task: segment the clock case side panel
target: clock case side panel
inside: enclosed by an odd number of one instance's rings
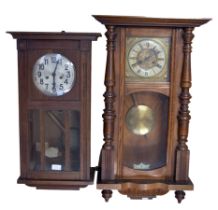
[[[81,100],[82,108],[81,123],[84,124],[84,128],[85,128],[81,133],[82,147],[81,145],[80,157],[82,161],[82,172],[81,176],[86,180],[93,180],[94,176],[94,169],[90,167],[91,163],[91,74],[92,76],[91,67],[91,41],[90,41],[85,40],[80,42],[80,47],[81,51],[80,58],[80,65],[82,70],[81,73],[81,78],[85,78],[84,85],[82,85],[81,92]]]
[[[17,42],[18,58],[18,76],[19,96],[19,119],[20,139],[20,168],[21,172],[20,177],[18,180],[24,177],[27,177],[28,175],[29,155],[28,150],[29,152],[28,145],[28,108],[27,110],[28,95],[26,90],[28,89],[27,75],[26,73],[27,59],[26,44],[27,44],[25,40],[18,40]]]

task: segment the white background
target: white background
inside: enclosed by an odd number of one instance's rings
[[[217,87],[218,69],[218,46],[217,42],[218,28],[216,0],[186,0],[180,1],[170,0],[158,1],[152,0],[148,1],[144,0],[86,0],[53,0],[49,1],[43,0],[32,1],[28,0],[0,0],[0,89],[1,93],[0,116],[0,209],[21,209],[26,210],[53,209],[83,209],[87,208],[121,209],[154,209],[192,209],[201,208],[218,209],[217,196],[218,159],[217,155],[218,111]],[[193,41],[192,66],[193,85],[191,92],[193,96],[190,107],[192,117],[190,126],[189,141],[188,145],[191,151],[190,170],[190,175],[195,185],[195,191],[186,193],[186,198],[181,205],[178,205],[174,197],[174,191],[152,200],[131,200],[115,191],[109,203],[105,203],[101,196],[101,192],[93,185],[79,191],[56,191],[40,190],[15,183],[19,175],[19,144],[18,121],[18,109],[17,60],[16,43],[6,31],[55,31],[88,32],[100,32],[104,35],[105,27],[91,17],[92,14],[113,15],[132,15],[154,17],[197,18],[209,17],[214,19],[207,24],[195,29],[195,37]],[[97,166],[99,153],[102,143],[102,111],[104,106],[102,95],[104,91],[103,81],[104,77],[106,53],[104,37],[93,43],[92,88],[92,166]]]

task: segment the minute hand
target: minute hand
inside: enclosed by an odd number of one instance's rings
[[[56,92],[56,85],[55,80],[56,76],[56,72],[59,61],[57,61],[53,72],[52,75],[53,77],[53,81],[52,86],[53,92]]]

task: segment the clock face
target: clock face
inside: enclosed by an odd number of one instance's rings
[[[69,59],[64,56],[60,54],[54,53],[49,53],[51,54],[46,54],[39,58],[35,63],[33,69],[33,81],[38,90],[39,90],[44,94],[48,96],[60,96],[65,94],[69,92],[72,88],[75,82],[75,69],[74,65]]]
[[[160,38],[138,37],[128,37],[126,43],[126,76],[127,80],[139,80],[162,81],[168,81],[168,74],[169,52],[170,38]]]
[[[159,43],[152,40],[146,39],[144,39],[134,44],[132,48],[130,49],[128,57],[128,62],[131,69],[138,76],[147,78],[148,77],[152,77],[158,74],[162,71],[165,64],[165,60],[166,58],[165,54],[164,49]]]

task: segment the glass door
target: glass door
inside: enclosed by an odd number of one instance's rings
[[[73,110],[31,110],[29,113],[29,126],[30,146],[30,170],[35,171],[48,171],[46,172],[55,171],[61,171],[68,172],[75,171],[80,171],[80,112]]]

